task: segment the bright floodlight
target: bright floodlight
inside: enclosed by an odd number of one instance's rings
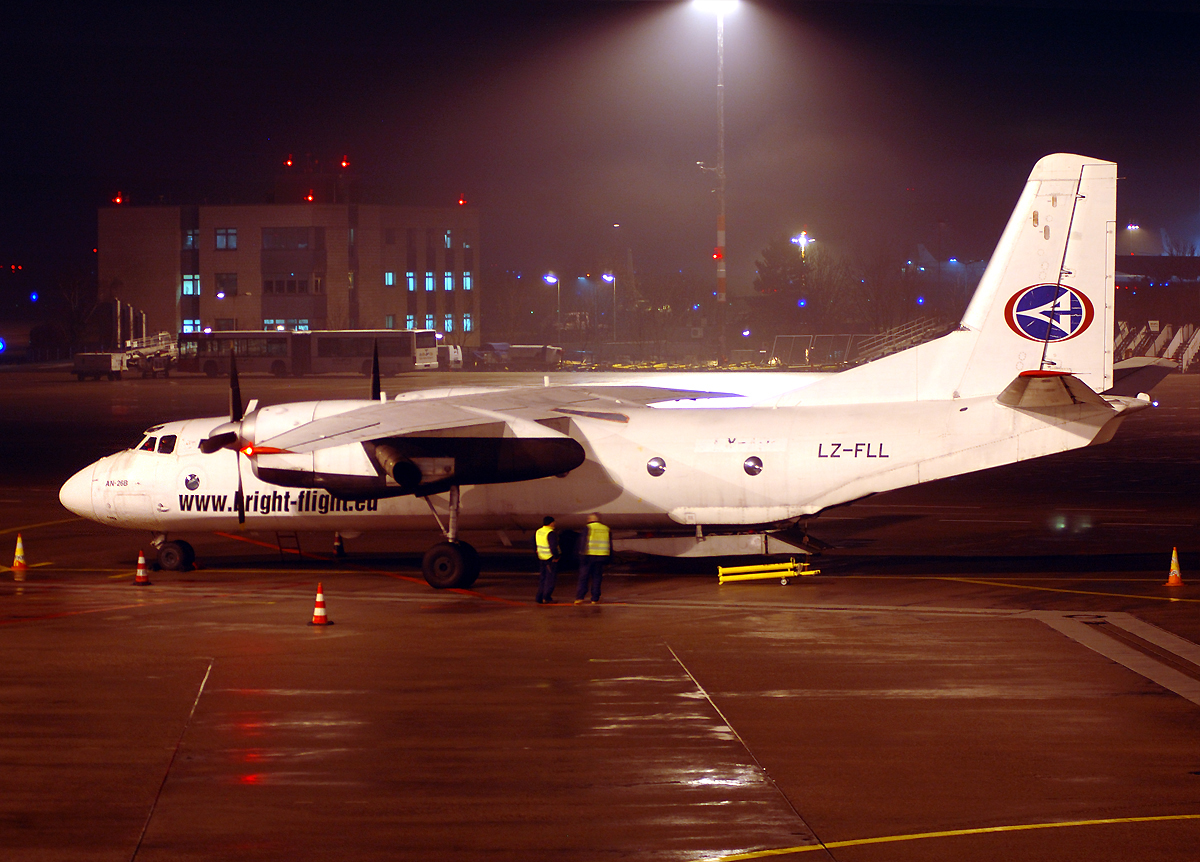
[[[605,282],[610,283],[615,282],[615,276],[610,273],[604,273],[601,277]]]
[[[693,6],[700,11],[721,16],[728,14],[734,11],[738,4],[738,0],[693,0]]]
[[[549,273],[543,276],[544,281],[548,284],[553,285],[558,283],[558,278],[553,273]]]

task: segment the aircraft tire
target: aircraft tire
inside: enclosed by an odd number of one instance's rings
[[[184,569],[192,569],[196,559],[196,554],[194,549],[189,542],[182,540],[174,540],[180,546],[184,553]]]
[[[433,546],[424,556],[422,566],[423,575],[428,583],[436,589],[465,588],[473,584],[478,572],[478,557],[471,546],[461,542],[442,542]]]
[[[158,551],[158,563],[161,570],[174,571],[183,571],[186,567],[187,554],[182,542],[170,541],[162,544]]]

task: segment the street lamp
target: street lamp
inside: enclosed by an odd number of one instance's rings
[[[721,362],[725,357],[725,310],[726,306],[725,225],[724,107],[723,57],[724,51],[723,42],[724,16],[737,8],[737,0],[693,0],[694,6],[701,11],[716,15],[717,25],[717,105],[718,151],[716,168],[718,212],[717,221],[717,241],[713,256],[717,265],[717,286],[719,349]]]
[[[556,287],[556,325],[557,337],[561,339],[561,281],[552,271],[543,275],[543,280],[549,285]]]
[[[601,275],[602,280],[612,285],[612,341],[615,345],[617,341],[617,322],[616,277],[612,272],[607,272]]]
[[[806,251],[807,245],[815,241],[814,239],[808,236],[806,231],[802,231],[799,235],[791,238],[791,242],[799,246],[801,253],[802,260],[806,259]]]

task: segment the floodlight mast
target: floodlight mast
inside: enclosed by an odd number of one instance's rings
[[[716,15],[717,27],[717,114],[718,148],[716,169],[717,187],[716,191],[718,207],[716,247],[714,251],[717,274],[717,317],[719,354],[718,362],[724,364],[727,358],[725,335],[725,324],[727,301],[727,279],[725,259],[726,232],[725,217],[725,188],[724,97],[723,62],[724,47],[723,42],[724,16],[736,8],[738,0],[694,0],[694,6],[699,10]]]

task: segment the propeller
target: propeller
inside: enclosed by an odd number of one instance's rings
[[[225,448],[233,449],[235,453],[238,482],[235,503],[239,525],[245,524],[245,502],[241,463],[242,455],[241,448],[243,444],[242,430],[245,413],[243,406],[236,366],[236,354],[231,352],[230,361],[229,422],[215,428],[210,436],[200,441],[199,448],[204,454],[211,454]]]

